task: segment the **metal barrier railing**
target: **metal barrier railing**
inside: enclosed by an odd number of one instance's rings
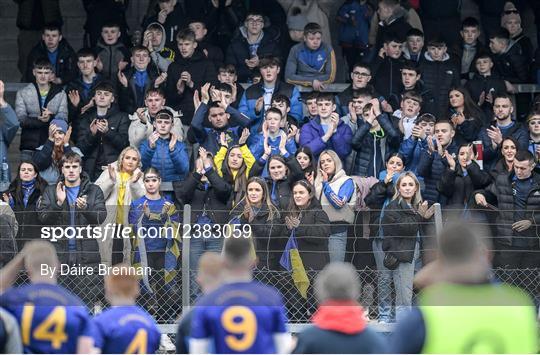
[[[164,270],[156,269],[149,275],[148,280],[151,290],[142,287],[142,294],[139,301],[156,319],[168,331],[175,329],[174,325],[179,313],[187,310],[196,300],[200,292],[194,282],[196,271],[194,265],[190,265],[191,247],[192,240],[195,236],[191,228],[181,228],[182,237],[181,258],[178,263],[178,274],[174,281],[168,285],[164,285]],[[307,298],[302,297],[296,288],[289,272],[283,269],[277,270],[270,270],[266,268],[259,268],[254,271],[255,279],[275,287],[281,292],[286,303],[289,321],[301,327],[309,322],[316,306],[316,300],[310,287]],[[102,277],[97,274],[93,276],[79,277],[72,277],[60,276],[60,283],[78,295],[94,312],[104,307],[105,302]],[[357,270],[362,289],[360,302],[369,310],[369,316],[374,320],[378,319],[379,279],[385,271],[372,267],[365,267]],[[530,269],[494,269],[493,276],[502,281],[519,286],[535,297],[539,297],[540,285],[540,268]],[[443,212],[439,204],[435,204],[434,223],[429,223],[435,227],[434,235],[443,227]],[[182,213],[182,224],[192,226],[191,216],[193,212],[190,205],[185,205]],[[312,287],[317,274],[317,270],[307,269],[306,273]],[[477,223],[486,226],[496,226],[486,221]],[[18,283],[27,282],[23,276]],[[430,251],[424,245],[423,252]],[[281,253],[280,250],[270,252]],[[359,236],[353,236],[357,238],[364,238]],[[364,251],[368,254],[372,251]]]

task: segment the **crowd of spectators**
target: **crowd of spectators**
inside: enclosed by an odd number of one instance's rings
[[[496,266],[509,269],[540,268],[540,100],[527,101],[517,94],[517,84],[540,83],[540,52],[522,30],[523,11],[539,11],[526,6],[526,1],[479,1],[480,17],[460,19],[459,0],[397,1],[345,0],[334,19],[329,17],[323,2],[214,0],[182,3],[176,0],[152,1],[139,38],[129,38],[124,12],[129,1],[84,1],[87,14],[85,47],[77,50],[62,36],[62,21],[57,1],[48,0],[41,9],[27,8],[28,1],[19,1],[19,68],[26,86],[17,92],[14,108],[4,100],[4,85],[0,81],[0,157],[3,177],[13,176],[0,194],[2,227],[11,232],[2,234],[0,264],[7,262],[26,241],[43,237],[43,226],[102,226],[115,222],[114,236],[130,225],[134,229],[177,224],[182,206],[192,204],[192,224],[203,225],[249,224],[260,269],[283,270],[280,259],[292,234],[307,270],[321,270],[328,261],[353,261],[357,266],[372,262],[379,273],[379,319],[391,322],[391,283],[396,290],[396,306],[410,306],[412,298],[412,278],[419,265],[428,260],[435,202],[441,205],[445,216],[491,223]],[[106,243],[90,238],[55,241],[61,260],[88,265],[122,262],[145,263],[166,273],[177,268],[179,240],[169,234],[162,240],[111,240]],[[218,238],[193,241],[190,257],[194,266],[204,251],[220,251],[222,241]],[[327,90],[336,80],[337,62],[348,65],[350,87],[337,94]],[[20,163],[17,167],[7,161],[7,149],[20,126]],[[337,22],[340,50],[332,47],[329,23]],[[170,181],[172,189],[160,192],[160,185]],[[38,23],[26,17],[41,12]]]

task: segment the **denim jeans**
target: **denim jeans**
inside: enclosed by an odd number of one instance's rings
[[[375,239],[373,242],[373,250],[378,272],[379,319],[379,320],[388,322],[392,320],[391,311],[392,302],[391,295],[391,286],[390,282],[393,281],[396,297],[395,301],[396,309],[396,320],[402,317],[404,311],[408,310],[412,304],[413,284],[413,280],[415,269],[414,267],[419,256],[419,245],[418,241],[415,246],[413,261],[409,263],[400,263],[398,267],[394,270],[390,270],[383,266],[384,257],[384,253],[382,249],[382,239]]]
[[[345,260],[345,256],[347,241],[347,231],[336,233],[330,235],[328,243],[329,256],[330,262],[342,262]]]
[[[196,275],[197,273],[199,260],[203,253],[209,251],[221,253],[223,242],[223,238],[204,238],[190,238],[190,258],[191,280],[191,291],[192,299],[194,299],[200,294],[200,290],[199,286],[196,281]]]
[[[392,289],[391,287],[392,271],[388,269],[383,265],[384,257],[384,253],[382,247],[383,240],[380,238],[375,238],[372,243],[374,258],[376,263],[377,271],[378,304],[379,321],[388,322],[392,322],[392,302],[391,293]]]

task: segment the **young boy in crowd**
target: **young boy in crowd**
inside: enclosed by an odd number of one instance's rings
[[[216,77],[216,70],[212,62],[207,59],[202,52],[196,50],[198,45],[195,39],[195,35],[190,29],[179,31],[177,38],[176,37],[179,54],[174,63],[170,65],[167,72],[166,91],[166,96],[168,104],[176,110],[181,110],[183,114],[182,121],[184,125],[189,125],[193,116],[195,110],[193,101],[193,97],[195,90],[199,90],[205,83],[211,83],[215,81]]]
[[[115,100],[115,90],[113,86],[110,82],[105,81],[96,86],[94,98],[95,106],[88,110],[81,118],[80,126],[77,141],[77,147],[84,153],[83,166],[85,171],[89,174],[91,181],[95,181],[106,167],[111,163],[117,161],[119,155],[122,150],[129,145],[128,135],[129,123],[129,119],[127,114],[119,110],[118,106],[113,104]]]
[[[283,82],[279,78],[279,74],[281,70],[281,64],[279,58],[275,57],[262,57],[259,62],[259,69],[262,79],[259,83],[251,85],[243,94],[239,107],[239,111],[246,115],[253,121],[252,126],[252,133],[257,133],[260,126],[263,120],[265,110],[271,107],[273,97],[279,94],[289,97],[292,104],[290,114],[299,122],[302,118],[302,105],[299,90],[293,85]]]
[[[198,50],[200,50],[205,54],[206,58],[212,62],[216,68],[220,67],[223,63],[224,59],[224,55],[220,47],[214,45],[208,42],[206,36],[208,32],[205,21],[201,19],[193,19],[188,23],[189,29],[195,33],[195,37],[198,44]]]
[[[422,104],[421,113],[433,113],[435,109],[434,108],[434,98],[430,90],[426,89],[423,84],[421,80],[421,74],[420,70],[417,65],[411,62],[405,62],[401,70],[401,81],[402,85],[401,96],[406,92],[413,91],[417,93],[421,96],[422,100]],[[397,107],[399,103],[393,101],[390,103],[392,107]]]
[[[62,35],[60,27],[53,25],[46,25],[43,29],[42,39],[31,51],[28,57],[26,73],[24,78],[24,82],[32,82],[34,79],[33,75],[34,63],[37,59],[45,57],[49,60],[52,66],[54,76],[51,78],[54,84],[64,85],[73,79],[76,75],[76,62],[75,53],[73,49]]]
[[[103,25],[101,33],[101,38],[98,42],[95,51],[98,57],[97,64],[96,62],[97,69],[102,75],[104,79],[110,80],[115,84],[117,81],[117,76],[119,71],[123,71],[128,65],[131,54],[128,48],[119,40],[121,35],[120,26],[115,23],[107,23]]]
[[[93,100],[95,87],[102,81],[102,76],[96,72],[96,61],[97,57],[93,50],[87,48],[83,48],[77,52],[77,64],[79,71],[79,75],[67,85],[65,90],[68,97],[68,105],[69,119],[72,129],[72,136],[77,138],[80,119],[80,115],[84,114],[88,109],[94,105]]]
[[[144,107],[137,108],[137,109],[134,113],[129,115],[130,122],[131,121],[128,132],[130,145],[139,148],[142,141],[148,139],[154,130],[154,126],[153,126],[157,113],[164,109],[169,110],[173,116],[173,124],[172,133],[175,134],[179,141],[184,141],[185,136],[180,118],[182,114],[165,105],[166,104],[165,95],[161,89],[151,88],[146,92]]]
[[[415,125],[415,123],[421,110],[422,102],[422,97],[417,93],[413,91],[407,91],[402,95],[402,99],[400,105],[400,109],[395,111],[393,114],[395,118],[399,119],[398,124],[399,129],[404,139],[408,138],[412,135],[412,131]]]
[[[312,87],[316,91],[321,91],[326,85],[334,82],[336,73],[336,63],[335,54],[330,44],[322,43],[322,30],[319,24],[313,23],[308,23],[304,29],[304,41],[292,47],[288,57],[285,72],[285,78],[288,83],[292,84]]]
[[[286,159],[289,155],[293,155],[296,151],[296,143],[293,137],[289,136],[282,126],[286,120],[279,109],[272,107],[265,112],[265,119],[262,128],[262,132],[255,135],[251,135],[248,144],[250,150],[257,161],[267,152],[266,145],[271,151],[268,157],[274,155],[283,155]],[[263,171],[263,175],[266,170],[265,168]]]
[[[373,97],[372,91],[368,88],[361,88],[353,91],[353,95],[348,105],[347,114],[340,119],[347,124],[352,129],[353,137],[358,127],[358,119],[362,116],[364,107]]]
[[[416,65],[418,65],[424,53],[424,33],[416,28],[411,28],[406,35],[406,40],[405,44],[403,48],[403,54],[404,58],[410,61]]]
[[[173,49],[166,47],[166,40],[164,32],[165,31],[163,25],[157,22],[149,24],[143,36],[143,46],[147,47],[150,52],[152,61],[156,66],[160,72],[166,72],[169,66],[175,59],[175,52]]]
[[[349,126],[339,119],[339,115],[335,112],[336,106],[334,96],[330,93],[320,93],[317,99],[318,115],[310,121],[301,127],[299,141],[299,146],[308,146],[311,150],[316,160],[322,151],[328,149],[334,150],[344,162],[351,151],[351,146],[352,132]]]
[[[306,106],[305,112],[308,114],[303,117],[303,118],[301,122],[301,126],[317,116],[318,115],[318,111],[317,104],[316,100],[319,94],[318,92],[314,91],[313,91],[306,94],[303,101],[305,102],[305,108]]]
[[[68,117],[67,102],[66,96],[61,86],[51,83],[54,76],[52,65],[45,57],[37,60],[34,64],[34,68],[32,74],[35,79],[29,84],[18,91],[16,95],[15,110],[22,130],[20,141],[21,158],[31,160],[32,152],[38,147],[44,144],[48,137],[48,129],[50,121],[56,118],[67,121]]]
[[[486,117],[493,117],[493,101],[495,97],[506,93],[506,86],[504,81],[493,72],[493,68],[494,64],[491,55],[486,51],[478,53],[473,63],[476,69],[476,71],[470,80],[468,80],[465,86],[474,102],[481,107]]]
[[[400,134],[398,129],[394,127],[388,115],[382,111],[380,102],[376,98],[371,100],[363,107],[361,117],[358,117],[357,122],[358,127],[351,141],[351,145],[356,154],[351,154],[355,157],[349,172],[353,175],[379,177],[379,173],[384,169],[385,163],[390,154],[398,150],[400,142]]]
[[[447,114],[449,102],[449,92],[452,87],[460,86],[460,70],[457,64],[452,60],[447,52],[447,46],[445,40],[438,38],[432,38],[427,45],[427,51],[424,56],[424,60],[420,64],[420,70],[425,88],[433,93],[434,99],[434,115],[437,117],[443,117]]]
[[[372,75],[374,79],[374,87],[377,94],[382,96],[387,103],[394,102],[399,102],[400,87],[401,81],[400,71],[405,63],[402,54],[403,42],[404,42],[403,38],[396,34],[390,34],[385,37],[383,46],[379,51],[378,55],[372,63]],[[383,105],[383,111],[388,111],[385,107]],[[392,108],[389,112],[393,112]]]
[[[348,114],[348,107],[351,100],[353,96],[353,91],[364,88],[368,87],[372,88],[370,84],[371,77],[371,70],[368,64],[361,63],[357,63],[353,65],[352,70],[350,74],[351,84],[349,87],[337,95],[336,99],[338,111],[342,116]]]
[[[476,18],[468,17],[463,20],[460,33],[462,39],[461,44],[455,47],[453,51],[461,62],[461,79],[465,80],[469,80],[473,71],[470,69],[473,67],[475,58],[479,52],[484,50],[485,48],[479,40],[479,37],[481,33],[480,24]]]
[[[507,84],[507,91],[513,92],[513,88],[511,84],[523,83],[527,82],[529,73],[527,62],[528,59],[524,56],[522,49],[519,44],[511,41],[509,33],[506,29],[500,27],[500,29],[490,34],[489,43],[489,47],[493,55],[494,67],[495,71]]]
[[[134,112],[137,108],[144,107],[144,102],[147,91],[151,88],[157,88],[166,81],[167,74],[163,73],[159,74],[156,68],[151,61],[150,52],[145,46],[134,46],[131,51],[132,52],[131,61],[132,65],[124,71],[118,73],[119,91],[119,101],[120,109],[125,112]]]
[[[232,101],[231,105],[236,108],[238,108],[242,97],[244,93],[243,87],[237,83],[237,76],[235,67],[231,64],[225,64],[218,67],[218,81],[221,83],[225,83],[230,85],[232,89]]]
[[[186,27],[186,18],[181,4],[176,0],[157,0],[157,13],[153,16],[146,19],[145,20],[142,27],[145,28],[151,23],[159,23],[164,27],[165,45],[170,48],[174,48],[176,39],[178,32]]]
[[[402,141],[398,152],[403,155],[406,169],[417,174],[417,167],[422,151],[428,149],[427,140],[432,138],[436,117],[429,113],[424,113],[418,117],[412,130],[410,136]]]
[[[189,158],[184,143],[179,141],[177,136],[172,132],[173,124],[173,116],[170,111],[164,109],[157,113],[154,123],[154,132],[149,136],[147,140],[143,141],[140,147],[142,165],[144,170],[153,167],[159,171],[163,182],[183,181],[189,170]]]

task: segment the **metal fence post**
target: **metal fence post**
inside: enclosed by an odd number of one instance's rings
[[[436,203],[433,205],[435,210],[434,212],[435,224],[435,231],[437,236],[437,240],[438,242],[438,237],[441,232],[443,227],[442,216],[442,211],[440,203]]]
[[[191,205],[187,204],[183,208],[182,231],[182,252],[181,250],[182,256],[182,305],[184,314],[189,308],[190,306],[190,283],[191,279],[190,274],[190,248],[191,226]]]

